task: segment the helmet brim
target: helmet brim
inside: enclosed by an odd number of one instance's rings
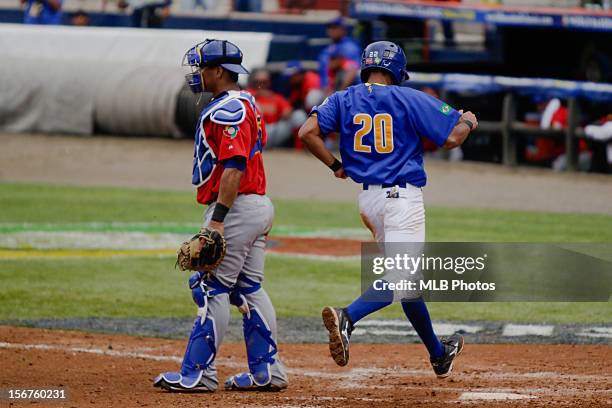
[[[234,64],[224,63],[220,66],[227,70],[238,74],[247,74],[250,72],[240,64]]]

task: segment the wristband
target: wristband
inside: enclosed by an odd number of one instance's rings
[[[215,206],[211,220],[216,222],[223,223],[226,216],[230,208],[218,202]]]
[[[461,123],[463,123],[467,125],[471,131],[473,130],[474,126],[473,122],[472,122],[469,120],[465,119],[461,119]]]
[[[342,168],[342,164],[338,159],[334,158],[334,162],[330,165],[328,166],[334,173],[340,169]]]

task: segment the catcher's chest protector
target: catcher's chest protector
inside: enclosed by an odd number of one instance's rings
[[[246,117],[246,109],[242,101],[247,101],[256,113],[255,99],[247,92],[235,91],[228,91],[226,95],[212,101],[208,104],[202,112],[199,119],[199,125],[195,136],[192,182],[194,186],[199,187],[208,181],[212,173],[217,162],[217,158],[207,141],[204,129],[204,121],[210,120],[221,125],[238,125],[244,121]]]

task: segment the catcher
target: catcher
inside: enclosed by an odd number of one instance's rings
[[[249,371],[229,377],[223,386],[230,390],[280,390],[288,386],[285,369],[278,355],[275,311],[269,297],[262,287],[266,238],[272,224],[274,213],[273,205],[265,194],[266,182],[261,152],[266,142],[266,130],[253,98],[249,93],[241,91],[237,83],[239,74],[249,73],[242,65],[242,51],[231,42],[220,40],[206,40],[187,51],[183,63],[193,71],[185,77],[193,93],[211,92],[214,96],[201,113],[195,139],[192,182],[197,188],[197,202],[209,205],[204,217],[204,228],[189,242],[184,243],[179,250],[177,264],[182,269],[196,270],[189,280],[192,296],[199,309],[187,346],[180,372],[160,373],[153,385],[171,391],[216,391],[218,384],[215,365],[215,358],[228,326],[230,315],[230,304],[235,304],[243,315],[243,325]]]

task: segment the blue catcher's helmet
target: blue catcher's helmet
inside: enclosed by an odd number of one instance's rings
[[[206,39],[205,41],[197,44],[186,52],[183,58],[182,66],[187,66],[192,68],[192,72],[185,76],[186,80],[192,92],[197,93],[203,92],[202,81],[200,69],[206,67],[220,66],[229,71],[239,74],[249,74],[248,70],[242,66],[243,54],[241,50],[234,44],[226,40]]]
[[[394,79],[396,84],[398,84],[409,78],[406,68],[407,60],[402,48],[393,42],[385,41],[380,41],[369,44],[363,51],[361,62],[361,79],[363,83],[367,82],[368,75],[370,70],[377,69],[385,71],[391,74]]]

